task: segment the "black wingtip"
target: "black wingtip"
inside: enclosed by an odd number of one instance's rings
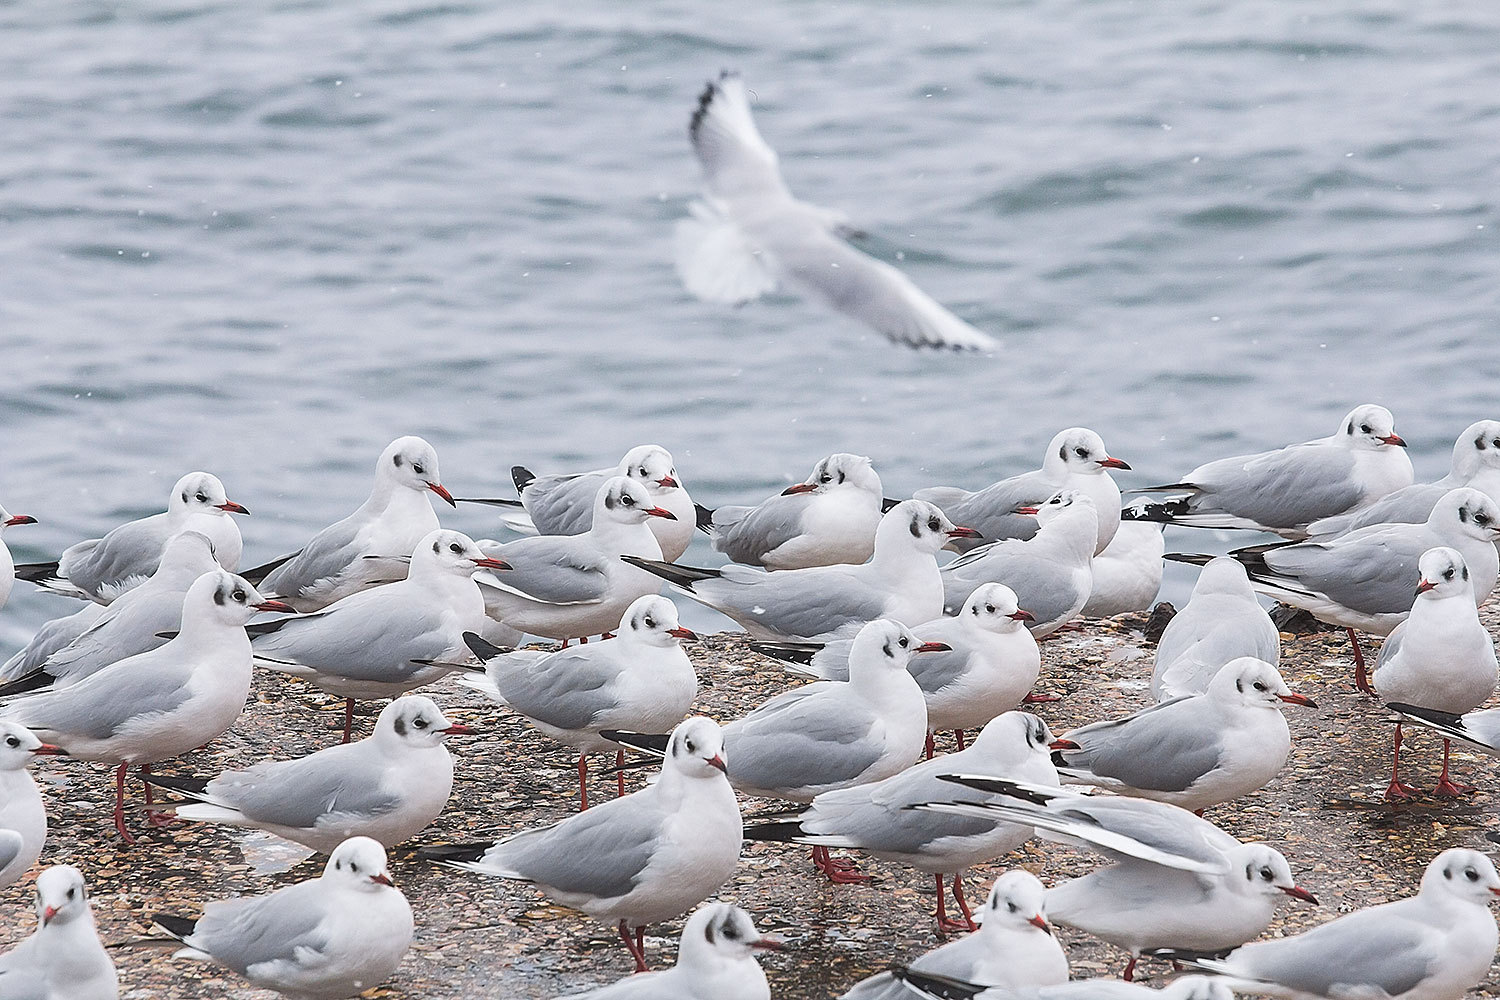
[[[713,518],[715,511],[701,504],[695,503],[696,523],[698,529],[710,534],[713,526]]]
[[[461,634],[463,640],[472,653],[482,660],[486,661],[509,652],[514,651],[491,643],[475,633],[466,631]]]
[[[53,561],[49,562],[22,564],[15,566],[15,578],[29,582],[39,583],[59,577],[59,562]]]
[[[148,774],[144,776],[144,780],[151,785],[195,797],[203,795],[210,779],[187,776],[177,776]]]
[[[522,466],[517,465],[512,467],[511,472],[513,482],[518,493],[522,493],[537,477],[529,470]]]
[[[988,987],[933,973],[919,971],[903,965],[894,965],[888,970],[893,979],[906,985],[919,996],[941,1000],[970,1000],[986,991]]]
[[[974,775],[952,774],[941,774],[939,779],[981,791],[1003,795],[1038,805],[1045,805],[1053,799],[1063,794],[1060,790],[1055,790],[1029,786],[1008,779]]]
[[[882,513],[887,513],[900,503],[904,501],[897,499],[887,497],[882,499]]]
[[[799,820],[755,824],[746,826],[743,831],[744,839],[767,842],[794,842],[805,833]]]
[[[600,731],[600,736],[611,741],[654,756],[664,757],[666,753],[670,734],[648,734],[606,729]]]
[[[1399,714],[1426,721],[1436,725],[1457,730],[1465,729],[1462,715],[1423,707],[1401,702],[1388,702],[1385,707]]]
[[[1176,519],[1190,514],[1192,509],[1188,498],[1184,497],[1159,502],[1127,507],[1121,510],[1121,520],[1152,522],[1167,524],[1176,523]],[[1160,487],[1157,489],[1167,489],[1179,487]]]
[[[750,643],[752,650],[777,660],[805,665],[810,664],[818,652],[822,650],[824,644],[818,643],[764,642],[754,641]]]
[[[189,918],[168,914],[157,913],[151,916],[152,923],[160,927],[167,933],[178,940],[183,941],[192,934],[198,922],[196,918]]]
[[[51,688],[56,678],[39,668],[18,678],[0,685],[0,698]]]
[[[284,555],[249,570],[240,572],[239,575],[257,587],[274,571],[300,554],[301,549],[297,551]]]
[[[246,631],[252,638],[277,632],[288,622],[298,620],[299,616],[287,616],[266,621],[248,623],[245,627]]]
[[[1204,566],[1216,556],[1194,553],[1167,553],[1163,555],[1164,560],[1199,566]]]
[[[494,846],[494,842],[479,842],[464,844],[425,846],[416,850],[415,856],[428,861],[453,863],[478,861]]]
[[[684,566],[657,560],[652,560],[630,555],[620,555],[621,559],[629,564],[645,570],[670,582],[691,590],[694,582],[723,576],[721,570]]]

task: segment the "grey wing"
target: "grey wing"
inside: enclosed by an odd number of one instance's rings
[[[400,803],[400,797],[382,788],[382,769],[377,762],[349,749],[360,744],[347,744],[296,760],[264,763],[241,771],[228,772],[213,780],[206,789],[207,797],[238,809],[251,820],[293,828],[312,828],[321,817],[333,814],[364,817],[381,816],[391,811]]]
[[[89,675],[116,661],[159,647],[168,641],[160,634],[180,629],[183,592],[167,591],[143,596],[143,600],[131,600],[137,592],[131,592],[111,605],[106,615],[84,634],[49,658],[45,666],[46,672],[61,680],[75,680]]]
[[[1421,523],[1426,521],[1437,502],[1451,487],[1434,484],[1414,484],[1388,494],[1371,504],[1349,513],[1320,520],[1309,526],[1309,533],[1323,539],[1373,525],[1393,523]]]
[[[978,530],[989,541],[1011,538],[1028,539],[1035,535],[1039,526],[1035,517],[1012,513],[1017,506],[1035,506],[1047,500],[1059,488],[1038,470],[1003,480],[970,495],[966,501],[945,512],[956,523]]]
[[[971,652],[968,647],[955,644],[949,650],[926,653],[913,657],[909,663],[908,670],[916,680],[924,695],[933,695],[962,678],[967,673]],[[939,637],[920,634],[922,641],[932,641]],[[918,633],[924,632],[919,626]]]
[[[483,587],[494,587],[489,578],[499,581],[500,588],[527,599],[551,604],[587,604],[600,602],[607,596],[608,582],[604,555],[595,548],[569,544],[569,540],[553,535],[544,535],[495,546],[480,544],[485,553],[502,559],[511,566],[511,570],[500,570],[477,577]]]
[[[523,504],[538,531],[543,535],[576,535],[588,531],[592,526],[594,500],[607,475],[601,471],[573,475],[540,477],[527,486],[521,495]]]
[[[416,606],[407,601],[399,583],[347,597],[324,613],[289,620],[276,631],[257,636],[251,642],[256,653],[270,659],[288,661],[345,678],[395,681],[397,674],[425,669],[413,661],[420,659],[439,659],[448,653],[450,644],[443,607]]]
[[[1102,795],[1059,799],[1045,810],[1059,819],[1071,823],[1076,831],[1086,834],[1090,830],[1108,831],[1147,847],[1150,851],[1194,862],[1198,869],[1208,872],[1224,871],[1223,852],[1238,845],[1238,841],[1211,823],[1175,806],[1143,799]],[[1096,846],[1104,855],[1117,859],[1129,856],[1150,859],[1146,854],[1135,854],[1102,846]]]
[[[819,638],[848,624],[866,622],[882,617],[886,607],[885,595],[866,585],[855,567],[840,565],[740,576],[726,569],[724,578],[695,582],[692,589],[711,605],[725,610],[742,623],[752,622],[759,627],[788,637]]]
[[[749,511],[746,515],[722,528],[718,511],[715,512],[713,547],[736,562],[758,566],[765,555],[804,533],[802,518],[806,505],[801,497],[774,496]]]
[[[627,895],[650,862],[658,844],[664,816],[651,796],[635,796],[613,799],[555,825],[517,835],[494,846],[484,860],[512,869],[522,878],[569,893],[585,893],[606,899]]]
[[[725,73],[705,90],[690,126],[690,139],[705,176],[708,189],[720,197],[790,197],[780,174],[776,154],[765,142],[755,126],[744,81],[737,73]]]
[[[1385,665],[1398,654],[1404,639],[1407,623],[1403,621],[1387,636],[1380,648],[1377,659],[1376,670]]]
[[[1347,990],[1336,994],[1335,987],[1375,986],[1391,997],[1405,995],[1427,977],[1439,955],[1445,930],[1425,923],[1406,920],[1390,912],[1391,903],[1351,914],[1296,936],[1246,945],[1226,958],[1225,964],[1236,973],[1281,984],[1314,996],[1359,995]]]
[[[318,880],[309,880],[264,896],[220,901],[207,905],[189,940],[192,946],[200,947],[221,963],[243,974],[248,966],[275,960],[303,962],[303,951],[320,952],[327,944],[327,937],[320,927],[325,915],[320,899]]]
[[[120,525],[92,544],[81,543],[64,553],[60,563],[60,570],[70,580],[91,595],[108,585],[121,583],[133,577],[146,578],[155,572],[164,546],[168,538],[168,524],[164,513]]]
[[[58,734],[58,742],[66,742],[66,734],[94,739],[107,739],[137,717],[173,712],[191,697],[182,677],[174,671],[160,669],[156,664],[137,661],[152,654],[147,653],[120,661],[100,672],[62,689],[51,690],[20,699],[4,708],[3,715],[30,728]]]
[[[1305,543],[1271,550],[1264,554],[1264,562],[1278,573],[1291,577],[1302,589],[1328,597],[1346,607],[1370,614],[1399,613],[1410,610],[1420,578],[1418,563],[1423,552],[1442,541],[1430,538],[1424,526],[1399,526],[1371,529],[1327,543]]]
[[[364,554],[357,542],[361,526],[352,516],[325,528],[319,532],[293,557],[266,576],[260,588],[266,593],[289,597],[299,596],[320,581],[333,579],[347,570],[353,562]],[[408,555],[411,553],[383,553],[387,555]]]
[[[489,673],[504,700],[520,714],[560,729],[581,730],[618,702],[608,690],[620,674],[620,666],[613,658],[590,654],[587,647],[562,651],[524,665],[511,665],[502,657],[490,662]]]
[[[1087,597],[1080,590],[1072,568],[1028,551],[1026,546],[1014,543],[997,543],[991,548],[976,549],[943,568],[945,614],[956,614],[977,587],[986,582],[1002,582],[1016,593],[1019,605],[1035,616],[1037,622],[1049,622],[1064,617]]]
[[[818,683],[780,695],[723,731],[729,777],[734,784],[769,790],[825,785],[854,780],[881,757],[885,745],[871,734],[878,721],[862,704],[845,702],[832,684]]]
[[[35,938],[28,938],[10,952],[0,956],[0,1000],[48,1000],[52,997],[45,968],[40,961],[31,954],[34,949],[27,947]]]
[[[948,768],[918,766],[873,785],[862,785],[828,792],[819,796],[810,810],[802,815],[802,826],[808,832],[846,835],[863,850],[897,853],[915,853],[941,838],[978,836],[996,829],[996,820],[906,808],[910,804],[951,799],[957,787],[936,777]]]
[[[21,835],[16,831],[8,829],[0,829],[0,871],[2,871],[12,863],[20,854],[24,846],[24,841]]]
[[[10,681],[29,674],[43,666],[47,659],[85,633],[107,610],[106,606],[89,603],[75,614],[52,620],[43,625],[24,648],[10,657],[0,669],[0,681]]]
[[[1121,720],[1094,724],[1069,732],[1064,738],[1079,744],[1080,750],[1062,750],[1062,757],[1072,766],[1083,766],[1096,775],[1115,779],[1135,788],[1162,791],[1182,791],[1219,766],[1224,749],[1221,729],[1201,723],[1190,699],[1184,698],[1161,703]]]
[[[1204,466],[1190,474],[1190,480],[1207,493],[1194,498],[1190,505],[1196,510],[1218,509],[1269,527],[1292,527],[1348,511],[1363,499],[1363,487],[1353,478],[1354,458],[1346,449],[1313,444],[1250,456],[1220,460]]]

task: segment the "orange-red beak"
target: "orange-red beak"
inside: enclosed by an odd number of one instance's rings
[[[668,634],[680,639],[694,641],[698,640],[699,636],[691,630],[683,627],[679,627],[666,630]]]
[[[1007,617],[1019,621],[1035,621],[1035,616],[1031,613],[1023,609],[1018,609]]]
[[[709,765],[719,770],[727,775],[727,766],[721,755],[717,755],[706,760]]]
[[[1041,915],[1037,914],[1030,918],[1028,922],[1032,925],[1040,929],[1049,935],[1052,933],[1049,925]]]
[[[512,568],[510,564],[501,559],[489,557],[482,558],[473,560],[475,566],[482,568],[502,570],[507,570]]]
[[[677,520],[676,515],[669,511],[659,506],[655,506],[650,508],[646,508],[642,511],[647,515],[673,520]]]
[[[1292,897],[1309,903],[1313,905],[1318,905],[1318,901],[1314,895],[1308,891],[1295,885],[1291,887],[1283,887],[1282,891]]]
[[[428,489],[435,493],[452,506],[456,507],[456,502],[450,493],[444,486],[439,483],[429,481],[426,484]]]
[[[226,512],[245,515],[249,514],[248,509],[238,503],[231,501],[226,501],[225,503],[216,505],[217,508]]]
[[[395,887],[392,880],[385,872],[370,876],[371,881],[388,887]]]
[[[1079,745],[1075,742],[1064,738],[1058,738],[1049,744],[1049,749],[1056,750],[1076,750],[1080,749]]]
[[[672,476],[668,475],[661,478],[656,481],[657,485],[662,488],[674,488],[680,485]]]
[[[478,731],[466,725],[457,723],[452,723],[446,728],[439,731],[446,734],[469,735],[474,735]]]
[[[802,482],[791,486],[785,489],[781,495],[787,496],[810,492],[814,491],[818,488],[818,484]]]
[[[287,603],[277,600],[267,600],[253,605],[257,610],[287,613],[296,613],[296,609]]]
[[[1098,463],[1101,467],[1128,471],[1131,470],[1131,466],[1125,462],[1116,458],[1110,457],[1106,457]]]
[[[1416,590],[1417,595],[1436,589],[1437,584],[1427,580],[1424,577],[1420,582]]]
[[[1383,444],[1392,445],[1405,448],[1408,444],[1398,435],[1393,433],[1379,439]]]
[[[915,653],[945,651],[949,651],[952,647],[947,643],[932,641],[934,642],[924,642],[914,647],[912,652]]]
[[[764,950],[780,951],[784,949],[784,943],[778,939],[772,938],[763,938],[750,942],[751,949]]]
[[[1311,699],[1303,695],[1293,693],[1277,696],[1283,701],[1289,703],[1313,708],[1317,707],[1316,703]]]
[[[48,743],[43,743],[31,751],[35,755],[45,755],[68,756],[68,751],[56,745]]]
[[[1039,513],[1039,509],[1035,506],[1018,506],[1013,509],[1013,513],[1020,515],[1034,516]]]
[[[963,526],[956,526],[947,532],[948,537],[954,537],[979,538],[983,537],[980,532],[972,528]]]
[[[48,906],[44,910],[42,916],[42,922],[44,925],[50,923],[50,920],[54,918],[59,911],[57,907]]]
[[[4,526],[13,526],[38,523],[34,517],[27,515],[13,515],[4,522]]]

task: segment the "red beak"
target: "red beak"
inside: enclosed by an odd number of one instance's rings
[[[1067,739],[1059,738],[1049,744],[1049,749],[1056,750],[1076,750],[1080,749],[1079,745],[1075,742]]]
[[[924,642],[919,645],[915,646],[911,652],[915,653],[946,651],[953,649],[949,644],[941,642]]]
[[[651,516],[659,517],[672,520],[677,520],[676,515],[669,511],[658,506],[646,508],[642,511]]]
[[[488,557],[473,560],[475,567],[502,570],[508,570],[512,568],[510,564],[501,559]]]
[[[780,951],[784,949],[784,945],[782,941],[774,938],[762,938],[750,943],[750,948],[758,950],[765,950]]]
[[[658,486],[664,488],[674,488],[680,485],[671,475],[661,477],[656,482]]]
[[[295,614],[297,610],[290,605],[278,600],[267,600],[254,605],[257,610],[266,611],[271,611]]]
[[[727,766],[721,755],[717,755],[705,760],[709,765],[719,770],[727,775]]]
[[[1313,708],[1317,707],[1316,703],[1311,699],[1303,695],[1292,693],[1293,694],[1277,695],[1283,701],[1289,703]]]
[[[474,735],[478,731],[464,724],[452,723],[447,728],[439,731],[446,734],[469,735]]]
[[[1438,585],[1423,578],[1420,583],[1416,591],[1417,595],[1433,590]]]
[[[4,522],[4,526],[12,526],[38,523],[34,517],[27,515],[13,515]]]
[[[448,490],[439,483],[431,482],[427,482],[427,488],[438,495],[452,506],[457,507],[454,499]]]
[[[1111,457],[1107,457],[1098,463],[1101,467],[1131,471],[1131,466],[1124,461]]]
[[[1013,509],[1013,513],[1021,515],[1036,516],[1039,511],[1037,507],[1033,506],[1019,506]]]
[[[371,881],[388,887],[394,887],[394,884],[390,877],[384,873],[380,873],[369,877]]]
[[[1491,887],[1490,890],[1493,894],[1500,895],[1500,888]]]
[[[1405,448],[1408,444],[1398,435],[1393,433],[1379,439],[1383,444],[1392,445]]]
[[[42,917],[42,923],[45,924],[49,923],[56,915],[59,909],[55,907],[49,906],[44,909]]]
[[[679,627],[667,630],[667,634],[671,635],[680,639],[695,641],[699,639],[698,635],[690,629]]]
[[[1028,922],[1032,925],[1040,929],[1049,935],[1052,933],[1049,925],[1041,915],[1037,914],[1030,918]]]
[[[1007,616],[1013,620],[1022,621],[1035,621],[1035,616],[1031,613],[1023,609],[1019,609]]]
[[[217,509],[232,513],[247,515],[249,514],[248,509],[238,503],[231,501],[226,501],[225,503],[216,505]]]
[[[814,491],[818,488],[818,484],[808,483],[804,482],[796,484],[785,489],[781,495],[786,496],[794,495]]]
[[[963,526],[955,526],[946,533],[950,537],[983,538],[982,534],[975,529]]]
[[[46,755],[69,756],[68,752],[64,749],[58,746],[48,743],[44,743],[30,751],[35,755]]]
[[[1313,905],[1318,905],[1318,901],[1313,894],[1302,888],[1295,885],[1289,888],[1283,887],[1282,891],[1292,897],[1309,903]],[[1492,889],[1491,891],[1500,894],[1500,890],[1496,890]]]

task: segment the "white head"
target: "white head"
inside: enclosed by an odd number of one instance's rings
[[[1058,432],[1051,441],[1043,461],[1043,470],[1049,473],[1055,481],[1069,474],[1102,474],[1110,469],[1131,470],[1127,463],[1109,456],[1103,441],[1099,434],[1087,428],[1073,427]]]
[[[80,918],[90,918],[90,909],[86,885],[82,874],[74,867],[67,865],[58,865],[46,869],[37,877],[36,886],[35,906],[40,928],[65,925]]]
[[[906,500],[896,505],[883,515],[876,531],[875,548],[877,559],[882,551],[909,550],[913,548],[922,553],[936,555],[950,539],[958,537],[979,538],[980,534],[973,529],[955,525],[933,504],[919,500]]]
[[[406,695],[395,699],[384,708],[378,718],[373,737],[380,745],[394,749],[421,749],[442,745],[449,734],[470,734],[475,731],[464,725],[452,723],[429,697],[418,695]]]
[[[747,960],[757,950],[779,950],[782,942],[760,935],[747,911],[726,903],[710,903],[702,906],[688,919],[681,934],[677,965],[702,970],[711,970]]]
[[[192,627],[190,622],[209,620],[224,626],[238,627],[245,625],[258,611],[296,612],[292,607],[282,602],[265,598],[255,587],[242,577],[220,569],[204,573],[193,582],[184,597],[183,631],[187,632]]]
[[[1340,442],[1352,450],[1376,450],[1394,447],[1406,448],[1404,440],[1395,433],[1393,415],[1384,407],[1373,404],[1365,404],[1355,408],[1343,419],[1338,436]]]
[[[3,506],[0,506],[0,535],[7,528],[20,525],[36,523],[36,519],[32,516],[23,514],[15,515],[10,514]]]
[[[665,768],[689,778],[727,780],[727,761],[724,753],[722,733],[717,723],[706,717],[694,716],[679,724],[670,734],[665,759]]]
[[[1206,976],[1189,976],[1177,979],[1163,987],[1159,992],[1161,1000],[1234,1000],[1234,994],[1222,980]]]
[[[1227,556],[1220,556],[1212,559],[1203,567],[1193,590],[1194,596],[1201,594],[1228,595],[1245,597],[1253,600],[1255,593],[1251,585],[1244,565],[1237,560]]]
[[[911,656],[920,652],[943,651],[952,648],[941,642],[921,642],[901,623],[886,619],[878,619],[864,625],[856,635],[850,647],[849,661],[850,681],[856,683],[896,673],[905,673]]]
[[[229,500],[222,482],[215,476],[206,472],[190,472],[177,481],[168,500],[168,511],[181,514],[191,512],[225,515],[233,513],[248,514],[248,510],[238,503]]]
[[[469,536],[455,530],[438,529],[429,533],[418,542],[412,553],[409,579],[430,575],[444,575],[467,578],[479,569],[502,570],[511,568],[504,560],[486,556]]]
[[[1486,494],[1473,488],[1461,487],[1448,492],[1437,501],[1427,521],[1428,525],[1446,536],[1456,533],[1478,540],[1491,542],[1500,541],[1500,508]]]
[[[633,448],[624,455],[615,473],[643,484],[651,495],[656,495],[664,490],[681,488],[671,453],[660,445],[644,445]]]
[[[606,480],[597,493],[594,506],[594,520],[596,524],[605,521],[622,524],[644,524],[651,516],[675,520],[675,515],[656,504],[645,486],[639,481],[622,476],[615,476]]]
[[[1422,877],[1419,894],[1425,897],[1430,895],[1439,898],[1454,898],[1484,906],[1500,895],[1500,877],[1488,856],[1475,850],[1460,848],[1451,848],[1439,854],[1429,865]]]
[[[1451,474],[1466,481],[1484,470],[1500,469],[1500,421],[1482,420],[1472,424],[1461,433],[1455,442],[1452,454]]]
[[[868,457],[844,453],[836,453],[819,461],[813,468],[807,479],[784,490],[782,495],[790,495],[813,492],[824,492],[847,487],[869,495],[878,503],[883,502],[883,486]]]
[[[1222,705],[1249,708],[1269,708],[1279,710],[1285,702],[1315,708],[1316,704],[1305,696],[1291,692],[1276,667],[1257,658],[1247,656],[1231,660],[1216,673],[1210,682],[1204,696]]]
[[[1060,491],[1034,509],[1039,525],[1043,527],[1065,518],[1071,519],[1077,523],[1081,532],[1083,524],[1087,524],[1091,536],[1097,533],[1097,524],[1098,518],[1097,507],[1092,499],[1082,491],[1069,489]],[[1025,512],[1030,508],[1020,508],[1019,512]]]
[[[394,883],[388,871],[386,853],[381,844],[369,837],[357,836],[343,841],[331,854],[321,878],[352,889],[372,893],[394,891]]]
[[[1452,548],[1444,547],[1435,547],[1426,551],[1418,560],[1421,579],[1417,589],[1417,598],[1422,601],[1452,597],[1473,598],[1473,586],[1468,568],[1461,554]]]
[[[680,626],[678,613],[674,603],[665,597],[658,595],[648,595],[637,599],[627,608],[620,621],[619,638],[654,646],[665,647],[678,646],[684,639],[695,640],[699,637],[690,630]]]
[[[1285,895],[1316,905],[1318,901],[1310,892],[1297,886],[1287,861],[1280,852],[1264,844],[1246,843],[1230,850],[1225,854],[1229,865],[1228,885],[1231,890],[1246,896],[1262,896],[1278,899]]]
[[[993,885],[985,905],[976,917],[982,924],[982,933],[992,933],[996,931],[1027,932],[1050,935],[1051,929],[1045,918],[1045,888],[1037,877],[1022,869],[1013,869],[1000,876]]]
[[[964,604],[959,617],[988,632],[1003,634],[1024,630],[1027,622],[1036,620],[1031,613],[1019,608],[1017,596],[1012,589],[1002,583],[984,583],[974,590]]]
[[[1035,715],[1018,711],[1010,711],[998,716],[985,725],[971,745],[1008,770],[1002,773],[1009,774],[1031,758],[1050,763],[1051,752],[1050,745],[1055,739],[1047,723]]]
[[[431,491],[453,506],[453,497],[441,482],[436,452],[432,445],[418,436],[405,436],[392,441],[381,454],[376,465],[376,483],[389,483],[419,492]]]
[[[172,536],[164,546],[155,576],[173,577],[179,574],[196,571],[193,578],[216,567],[214,543],[204,533],[185,529]]]
[[[14,722],[0,721],[0,771],[11,771],[25,769],[37,755],[65,755],[66,751],[54,745],[45,743],[24,727]]]

